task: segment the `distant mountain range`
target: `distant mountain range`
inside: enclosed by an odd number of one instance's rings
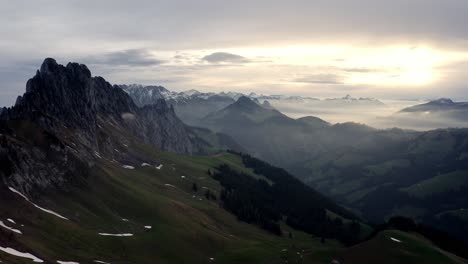
[[[449,129],[419,132],[396,129],[381,130],[355,123],[330,124],[316,117],[307,117],[296,119],[289,118],[279,111],[265,108],[247,97],[241,97],[234,103],[203,118],[199,125],[229,135],[249,152],[256,156],[286,168],[305,182],[360,213],[367,220],[380,222],[395,214],[405,215],[443,228],[456,235],[466,231],[468,224],[463,214],[459,214],[468,206],[468,199],[462,194],[468,190],[468,169],[466,159],[468,152],[468,129]]]
[[[451,118],[457,120],[464,121],[468,121],[468,102],[455,102],[450,99],[446,98],[442,98],[423,104],[417,105],[403,109],[397,113],[400,114],[407,114],[414,115],[420,117],[429,117],[432,115],[439,117]]]
[[[464,158],[468,147],[465,138],[468,138],[468,130],[460,129],[439,130],[424,132],[408,131],[400,129],[381,130],[353,122],[331,124],[315,116],[308,116],[296,119],[285,116],[277,106],[312,105],[330,109],[346,107],[386,107],[382,102],[371,98],[354,98],[350,96],[322,100],[308,97],[296,97],[277,95],[267,96],[254,94],[244,95],[237,93],[201,93],[194,90],[180,93],[172,93],[163,88],[156,98],[166,98],[169,104],[174,106],[176,112],[184,121],[231,137],[250,154],[286,168],[305,182],[362,214],[368,220],[380,222],[392,215],[399,214],[410,216],[425,222],[442,226],[454,234],[466,229],[467,224],[463,216],[452,213],[467,206],[468,200],[459,195],[468,187],[467,169]],[[403,124],[432,128],[436,124],[442,124],[448,127],[458,127],[453,122],[466,123],[468,103],[458,103],[448,99],[440,99],[403,109],[387,119],[391,121],[397,121]],[[140,92],[147,95],[153,88],[139,86],[132,89],[123,87],[132,97],[143,105],[150,102],[148,95],[139,96]],[[449,184],[452,176],[460,180],[456,185]],[[385,203],[385,197],[394,197],[393,203]],[[430,196],[419,196],[415,193],[431,193]],[[440,156],[433,153],[434,148],[439,149]],[[444,183],[439,185],[428,184],[434,181]],[[442,146],[438,142],[445,142]]]
[[[429,130],[439,128],[447,128],[451,127],[455,128],[468,127],[468,102],[455,102],[447,98],[442,98],[425,103],[419,104],[405,108],[389,116],[382,118],[383,122],[393,126],[402,126],[410,129],[425,130]]]
[[[209,114],[219,110],[233,103],[241,97],[246,97],[267,108],[276,108],[281,110],[285,107],[297,105],[299,103],[303,105],[312,104],[312,105],[326,108],[341,107],[345,106],[347,107],[386,106],[381,101],[371,98],[355,98],[348,95],[342,98],[319,99],[310,97],[278,95],[259,95],[255,93],[245,94],[235,92],[203,93],[195,90],[191,90],[183,92],[172,92],[163,87],[159,86],[124,85],[119,86],[132,97],[137,105],[142,106],[153,103],[160,99],[165,99],[169,105],[174,106],[175,111],[181,120],[190,125],[197,125],[200,120]]]

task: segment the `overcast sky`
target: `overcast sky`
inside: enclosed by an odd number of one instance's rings
[[[349,95],[383,98],[422,98],[451,97],[459,100],[468,99],[468,89],[465,81],[468,71],[468,1],[464,0],[326,0],[254,1],[239,0],[233,1],[205,0],[135,1],[103,0],[98,1],[74,0],[10,1],[0,0],[0,105],[11,105],[17,96],[23,93],[27,79],[33,76],[45,57],[53,57],[63,64],[74,61],[87,64],[93,74],[102,76],[113,84],[134,83],[163,85],[172,90],[232,91],[331,97]]]

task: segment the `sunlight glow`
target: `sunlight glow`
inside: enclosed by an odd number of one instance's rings
[[[263,64],[267,64],[266,60],[275,65],[288,65],[296,67],[293,73],[297,75],[318,74],[335,74],[341,76],[344,84],[353,85],[367,85],[390,86],[400,85],[411,86],[421,86],[429,84],[437,80],[439,76],[436,68],[456,58],[460,58],[460,54],[455,54],[450,52],[440,51],[426,47],[395,46],[379,47],[358,47],[338,45],[316,46],[290,46],[271,48],[256,48],[232,49],[228,51],[253,59],[251,66],[257,68]]]

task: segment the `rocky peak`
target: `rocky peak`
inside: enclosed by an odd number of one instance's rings
[[[59,67],[55,59],[51,58],[46,58],[42,64],[40,68],[40,72],[43,73],[51,73],[56,72]]]
[[[113,86],[101,77],[92,77],[90,70],[84,64],[74,63],[69,63],[65,66],[59,64],[52,58],[45,59],[36,75],[27,82],[27,89],[25,94],[17,99],[17,103],[12,108],[2,111],[0,119],[7,120],[15,119],[28,120],[37,123],[43,128],[56,134],[61,132],[64,126],[79,131],[82,138],[86,139],[84,143],[91,148],[98,148],[97,135],[100,120],[113,120],[119,122],[123,128],[132,132],[136,136],[148,143],[164,149],[185,153],[192,153],[192,148],[185,125],[176,116],[173,109],[162,99],[147,107],[139,108],[128,95],[118,86]],[[124,117],[134,116],[131,123]],[[164,140],[165,144],[161,146],[162,137],[170,138]],[[177,140],[170,140],[171,136],[178,136]],[[172,124],[166,127],[164,123]]]
[[[264,100],[263,104],[262,102],[262,107],[266,108],[267,109],[274,109],[274,108],[268,100]]]
[[[441,99],[434,100],[430,102],[431,104],[446,105],[454,104],[454,103],[451,99],[447,98],[439,98]]]
[[[241,96],[236,102],[236,104],[246,106],[256,106],[257,104],[252,100],[248,97],[246,96]]]

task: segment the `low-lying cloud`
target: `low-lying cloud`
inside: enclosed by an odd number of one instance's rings
[[[309,75],[297,78],[290,80],[290,82],[302,83],[321,84],[343,84],[343,76],[335,74],[311,74],[313,75]]]
[[[246,63],[250,62],[250,60],[242,56],[235,54],[224,52],[216,52],[211,54],[210,54],[203,57],[202,60],[211,63]]]
[[[99,64],[119,66],[150,66],[159,65],[166,62],[155,57],[149,50],[145,49],[129,49],[131,50],[126,50],[111,52],[98,56],[91,58],[84,59],[86,63],[93,64]]]

